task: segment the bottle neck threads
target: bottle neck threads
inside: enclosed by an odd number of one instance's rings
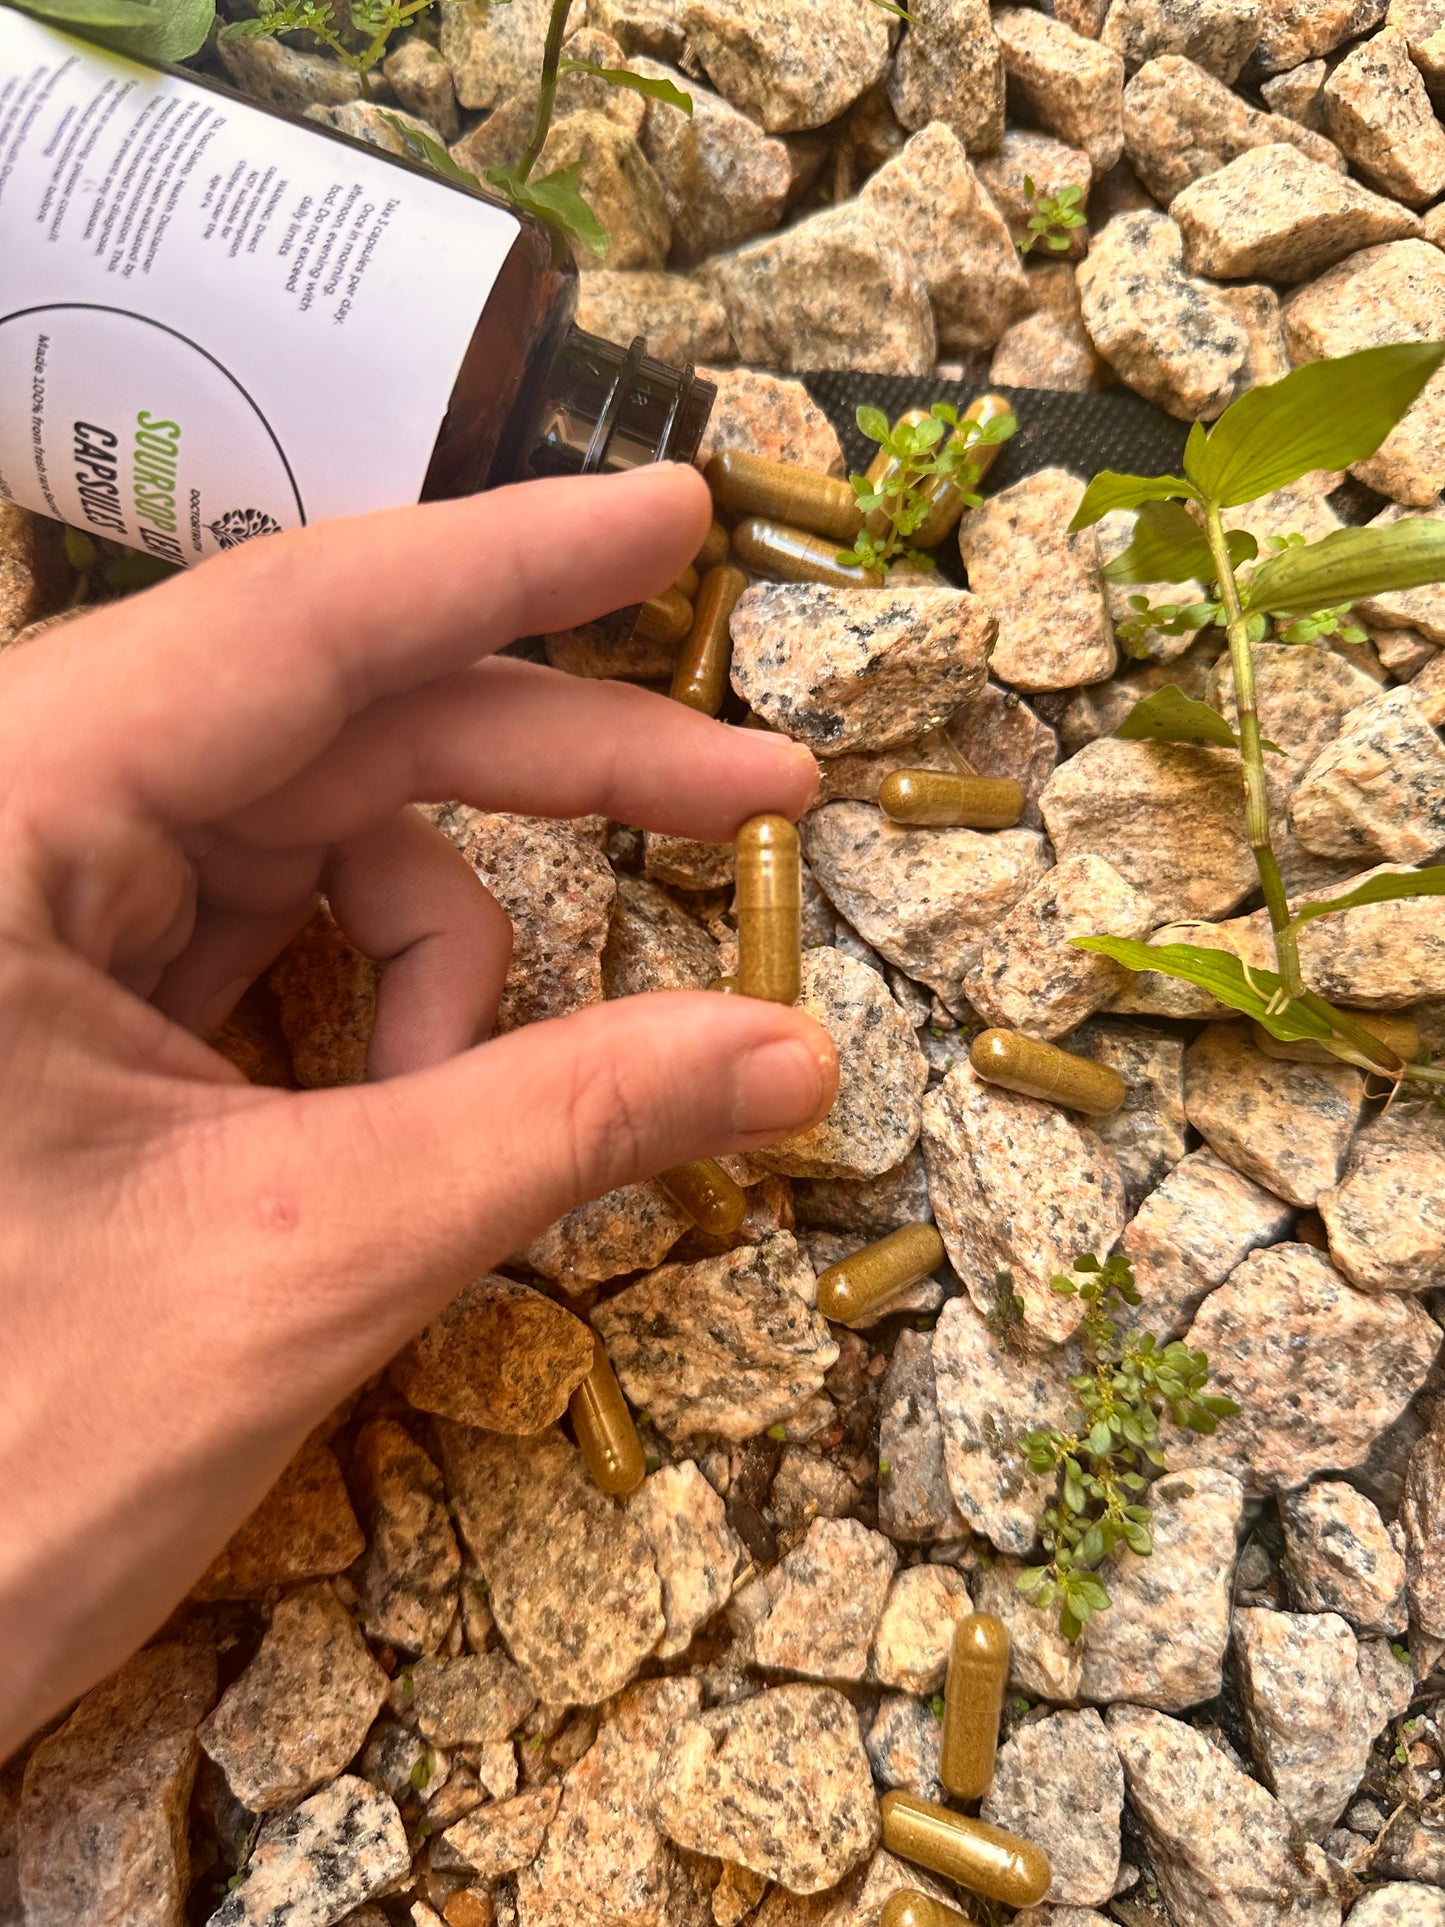
[[[525,464],[528,475],[543,476],[620,472],[658,460],[692,463],[717,394],[714,385],[700,378],[690,364],[681,370],[648,356],[644,337],[638,336],[626,349],[571,326],[548,374],[542,407]]]

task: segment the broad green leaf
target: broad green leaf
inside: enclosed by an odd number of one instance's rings
[[[1301,548],[1289,548],[1259,564],[1242,596],[1250,611],[1304,614],[1348,604],[1368,596],[1445,581],[1445,523],[1425,517],[1408,517],[1380,529],[1349,527],[1338,529],[1320,541]]]
[[[625,69],[603,67],[590,61],[565,58],[559,64],[559,73],[582,73],[602,80],[609,85],[653,98],[679,109],[689,116],[693,113],[693,99],[668,79],[644,76]]]
[[[436,172],[456,183],[475,188],[483,185],[478,177],[456,163],[447,149],[433,138],[390,113],[383,112],[380,116],[391,128],[415,157],[428,163]]]
[[[1185,944],[1151,946],[1143,942],[1108,936],[1073,938],[1074,947],[1110,957],[1133,971],[1154,971],[1195,984],[1209,991],[1219,1002],[1257,1020],[1273,1035],[1285,1041],[1308,1040],[1328,1045],[1337,1039],[1326,1019],[1294,999],[1277,1002],[1280,980],[1277,974],[1261,967],[1248,967],[1232,952]]]
[[[855,411],[855,419],[858,427],[866,438],[880,444],[887,442],[891,435],[891,425],[885,413],[874,405],[859,405]]]
[[[1293,921],[1297,925],[1352,908],[1379,902],[1445,895],[1445,865],[1428,868],[1384,874],[1370,879],[1340,897],[1326,900],[1313,900],[1300,904],[1294,911]]]
[[[486,182],[517,205],[546,221],[599,257],[605,256],[608,244],[606,233],[579,189],[581,163],[579,159],[542,177],[522,181],[510,168],[490,166],[485,173]]]
[[[1147,502],[1177,498],[1198,499],[1198,492],[1191,482],[1181,477],[1165,475],[1149,477],[1123,474],[1106,470],[1093,478],[1069,527],[1071,532],[1090,526],[1115,509],[1140,507]]]
[[[1178,685],[1169,684],[1140,701],[1113,733],[1120,739],[1207,745],[1238,750],[1238,737],[1223,715],[1206,703],[1190,697]]]
[[[1102,571],[1108,580],[1120,583],[1184,582],[1195,580],[1213,581],[1215,570],[1206,535],[1178,501],[1152,501],[1141,507],[1132,542]],[[1258,555],[1257,540],[1246,531],[1237,530],[1228,532],[1225,543],[1234,568]]]
[[[204,47],[215,17],[214,0],[15,0],[22,10],[63,25],[73,25],[117,52],[148,60],[172,63],[188,58]]]
[[[1401,343],[1307,364],[1274,383],[1249,390],[1220,417],[1201,445],[1192,434],[1185,458],[1186,471],[1202,493],[1224,508],[1250,501],[1311,471],[1343,469],[1373,454],[1445,358],[1445,342]]]

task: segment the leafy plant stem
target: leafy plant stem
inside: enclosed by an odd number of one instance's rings
[[[530,138],[515,170],[518,179],[525,183],[543,150],[551,124],[557,90],[562,47],[572,0],[553,0],[543,54],[539,95]]]
[[[1246,833],[1259,875],[1269,916],[1283,994],[1295,998],[1304,995],[1296,932],[1292,924],[1287,895],[1271,845],[1265,772],[1248,623],[1241,602],[1219,506],[1211,501],[1206,504],[1206,532],[1226,620],[1226,631],[1233,673],[1246,813]]]

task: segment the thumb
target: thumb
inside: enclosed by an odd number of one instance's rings
[[[760,1147],[827,1114],[837,1090],[837,1057],[827,1031],[801,1011],[743,997],[679,991],[623,999],[509,1033],[435,1067],[376,1084],[291,1097],[254,1132],[243,1161],[253,1221],[259,1191],[270,1199],[264,1216],[302,1231],[271,1256],[284,1272],[271,1281],[295,1315],[297,1261],[305,1266],[306,1302],[331,1336],[361,1349],[349,1366],[361,1378],[391,1355],[467,1281],[513,1253],[579,1203],[693,1158]]]

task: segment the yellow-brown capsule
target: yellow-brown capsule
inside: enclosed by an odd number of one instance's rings
[[[750,818],[739,830],[736,841],[736,907],[739,952],[738,981],[742,994],[785,1004],[795,1003],[801,988],[801,874],[797,831],[784,816],[769,813]]]
[[[688,601],[693,601],[697,594],[700,580],[699,571],[695,565],[690,565],[672,586],[676,592],[680,594]]]
[[[950,1793],[966,1801],[983,1797],[991,1784],[1010,1655],[1010,1637],[1002,1621],[989,1613],[973,1613],[958,1621],[953,1634],[945,1690],[939,1778]]]
[[[884,813],[894,822],[914,826],[996,829],[1012,827],[1021,820],[1027,800],[1021,785],[1010,779],[958,775],[948,772],[921,768],[896,770],[888,775],[880,786],[879,801]]]
[[[730,974],[722,974],[706,987],[711,991],[726,994],[736,994],[739,988],[737,976]]]
[[[971,1891],[1015,1908],[1031,1906],[1045,1898],[1053,1879],[1049,1859],[1036,1845],[981,1821],[967,1817],[913,1795],[895,1790],[885,1794],[880,1803],[883,1845],[889,1852],[927,1867]]]
[[[725,563],[707,571],[697,598],[691,628],[677,657],[670,689],[671,698],[708,715],[717,715],[727,692],[732,650],[729,624],[732,611],[748,584],[742,570]]]
[[[694,560],[694,566],[701,573],[726,561],[730,552],[730,540],[727,529],[714,517],[702,546]]]
[[[931,548],[941,541],[958,523],[966,507],[962,490],[956,481],[944,479],[933,489],[933,507],[912,538],[915,547]],[[1011,406],[1002,396],[986,393],[969,405],[961,419],[976,422],[983,428],[1001,416],[1013,414]],[[976,473],[975,488],[988,473],[1002,447],[1001,443],[974,445],[971,456]]]
[[[788,582],[814,582],[837,587],[879,587],[883,579],[880,574],[837,561],[840,544],[776,522],[756,517],[740,521],[732,535],[733,559],[753,573]]]
[[[967,1917],[951,1907],[917,1891],[904,1889],[895,1892],[887,1901],[879,1918],[879,1927],[969,1927]]]
[[[681,642],[691,629],[693,616],[692,607],[684,597],[674,589],[668,589],[641,605],[633,633],[644,640],[672,644]]]
[[[577,1442],[584,1455],[595,1484],[604,1492],[620,1496],[632,1492],[643,1480],[646,1470],[645,1451],[602,1342],[595,1336],[592,1368],[570,1397],[569,1412]]]
[[[863,524],[851,483],[801,466],[773,461],[742,450],[729,449],[712,456],[703,473],[717,503],[735,514],[763,517],[849,543]]]
[[[947,1258],[943,1242],[934,1224],[918,1222],[900,1228],[827,1268],[817,1278],[817,1307],[828,1320],[850,1326],[875,1318],[886,1303],[932,1273]]]
[[[1053,1044],[1033,1039],[1013,1030],[987,1029],[974,1038],[969,1053],[971,1065],[980,1078],[1028,1096],[1042,1099],[1093,1116],[1107,1116],[1120,1109],[1127,1089],[1117,1071],[1102,1063],[1063,1050]]]
[[[1391,1013],[1346,1012],[1352,1019],[1406,1063],[1414,1057],[1421,1047],[1420,1032],[1408,1018]],[[1287,1041],[1276,1039],[1257,1020],[1252,1026],[1254,1040],[1259,1049],[1267,1055],[1278,1060],[1317,1064],[1337,1064],[1342,1061],[1322,1044],[1307,1040]]]
[[[748,1209],[745,1193],[716,1160],[705,1157],[668,1170],[660,1175],[658,1181],[671,1199],[703,1232],[720,1237],[730,1236],[744,1220]]]

